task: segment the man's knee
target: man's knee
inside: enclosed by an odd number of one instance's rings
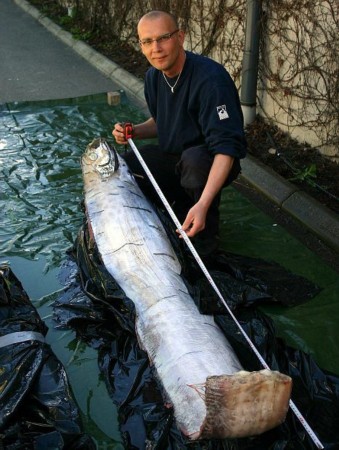
[[[186,189],[192,189],[203,188],[207,181],[214,158],[214,156],[209,151],[206,145],[202,145],[194,147],[190,147],[182,153],[181,158],[177,166],[177,171],[180,176],[182,186]],[[224,187],[229,185],[237,178],[241,171],[241,168],[239,159],[235,158],[229,175],[225,182]]]
[[[213,161],[213,157],[210,153],[205,145],[200,145],[202,146],[191,147],[185,150],[182,154],[180,160],[177,165],[177,170],[180,175],[181,183],[182,186],[187,189],[194,189],[204,187],[207,181],[208,177]]]

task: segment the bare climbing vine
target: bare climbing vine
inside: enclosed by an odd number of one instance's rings
[[[331,156],[338,156],[339,95],[338,82],[338,12],[336,2],[331,0],[269,0],[264,8],[265,12],[262,23],[262,36],[260,72],[260,78],[265,95],[259,97],[261,107],[265,112],[267,103],[274,104],[273,115],[271,110],[271,115],[275,123],[291,128],[302,127],[306,133],[311,133],[316,136],[320,146]],[[269,97],[271,101],[265,101],[265,96]]]

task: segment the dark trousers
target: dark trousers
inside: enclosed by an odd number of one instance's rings
[[[211,167],[214,158],[207,149],[205,145],[188,148],[181,154],[170,154],[161,152],[158,146],[154,145],[148,145],[143,147],[139,150],[147,166],[156,180],[161,190],[172,207],[180,222],[182,223],[186,216],[188,211],[199,199],[206,184]],[[153,202],[157,204],[161,201],[159,197],[143,169],[140,163],[132,150],[125,153],[124,157],[130,169],[135,176],[139,185],[147,197]],[[213,201],[209,209],[206,220],[206,228],[198,235],[217,235],[219,231],[219,208],[221,191]],[[240,164],[238,159],[235,159],[231,172],[223,187],[230,185],[236,179],[240,172]]]

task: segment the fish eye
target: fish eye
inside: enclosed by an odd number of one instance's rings
[[[98,157],[96,153],[95,152],[91,152],[88,156],[91,161],[95,161]]]

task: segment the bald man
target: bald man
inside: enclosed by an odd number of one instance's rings
[[[211,59],[185,50],[184,45],[185,34],[172,14],[162,11],[151,11],[140,19],[137,29],[141,51],[152,66],[147,72],[145,78],[145,96],[151,117],[143,123],[133,125],[133,139],[158,138],[158,145],[146,145],[140,151],[147,165],[182,223],[182,227],[193,242],[202,257],[208,256],[217,250],[219,243],[219,207],[222,188],[231,184],[240,172],[240,159],[246,156],[246,143],[243,126],[243,118],[238,93],[233,81],[224,67]],[[146,194],[155,201],[154,193],[140,164],[131,150],[126,156],[126,160]],[[126,144],[122,124],[116,123],[112,133],[118,144]]]

